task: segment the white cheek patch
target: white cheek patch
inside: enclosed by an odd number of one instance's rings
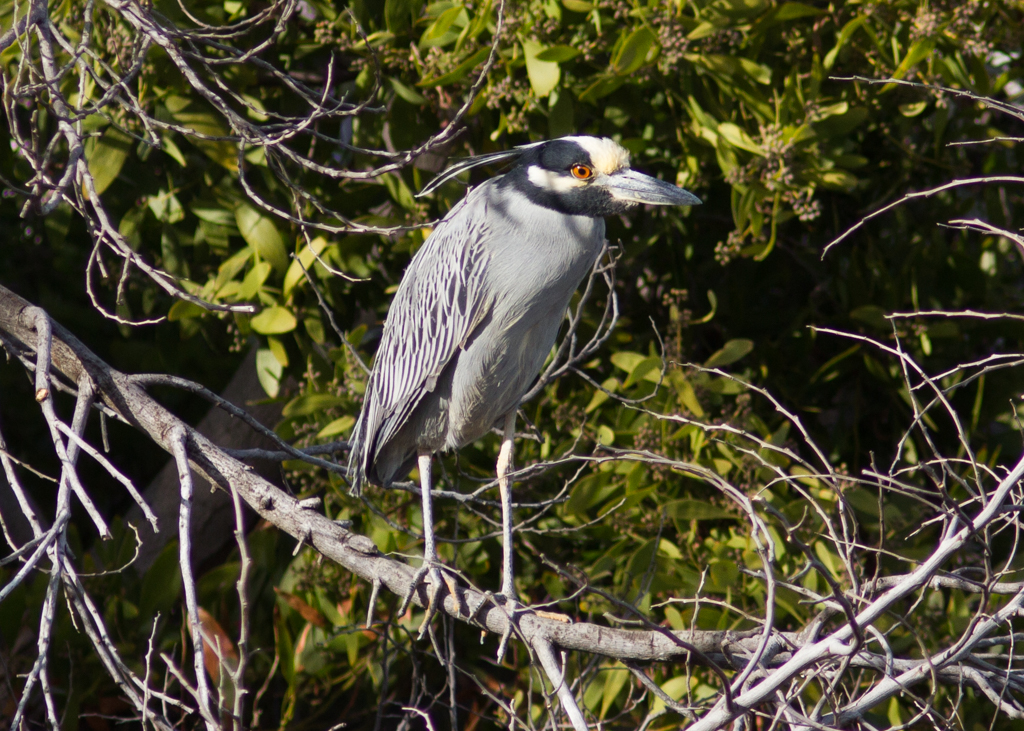
[[[562,174],[548,170],[536,165],[530,165],[527,170],[527,176],[530,182],[542,189],[556,193],[565,193],[582,187],[587,183],[576,179],[567,174]]]

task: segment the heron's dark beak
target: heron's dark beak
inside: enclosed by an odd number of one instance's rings
[[[690,206],[699,205],[703,202],[691,193],[681,188],[636,171],[627,169],[608,176],[606,180],[606,187],[615,199],[625,202],[652,205]]]

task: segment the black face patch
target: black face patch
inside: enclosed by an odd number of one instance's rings
[[[529,168],[538,167],[567,178],[572,178],[571,169],[578,164],[593,168],[590,153],[580,145],[570,140],[557,139],[529,150],[517,161],[514,168],[502,178],[498,185],[503,187],[510,186],[525,195],[531,202],[562,213],[596,218],[619,214],[631,209],[634,204],[613,198],[610,192],[598,185],[587,184],[560,191],[554,191],[537,185],[529,179]]]
[[[589,153],[577,143],[564,140],[554,140],[538,148],[536,164],[550,171],[568,174],[573,166],[579,164],[594,167]]]

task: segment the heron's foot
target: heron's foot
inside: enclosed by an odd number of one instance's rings
[[[430,586],[428,597],[428,603],[425,609],[425,615],[418,632],[417,640],[422,640],[429,628],[431,620],[437,611],[437,603],[441,593],[442,581],[443,583],[442,573],[436,565],[431,565],[427,572],[428,582]]]
[[[410,583],[408,591],[404,597],[398,611],[399,618],[405,614],[410,605],[419,585],[427,575],[429,568],[429,564],[425,561],[414,575]]]
[[[529,607],[519,601],[514,590],[507,593],[503,592],[494,596],[495,604],[500,607],[508,619],[506,626],[501,636],[496,656],[497,663],[501,665],[513,632],[517,629],[518,620],[519,616],[532,611]]]
[[[473,621],[482,609],[489,604],[508,613],[527,609],[515,598],[510,598],[504,594],[488,591],[484,591],[474,604],[468,607],[468,618]]]
[[[371,593],[368,602],[366,625],[367,629],[371,627],[373,622],[373,616],[375,607],[379,594],[380,589],[382,582],[379,577],[375,577],[372,582]]]
[[[520,601],[514,589],[510,589],[494,594],[493,598],[496,604],[499,604],[509,610],[521,610],[527,607]]]
[[[515,630],[519,615],[529,612],[534,612],[529,607],[521,603],[515,595],[514,591],[507,593],[493,593],[489,591],[483,593],[480,598],[473,606],[469,607],[469,618],[474,620],[482,608],[489,603],[504,614],[507,621],[499,643],[497,658],[498,664],[502,661],[512,634]]]
[[[425,636],[431,620],[437,612],[442,586],[446,586],[453,596],[459,597],[458,587],[454,579],[446,574],[443,574],[438,564],[426,560],[413,576],[408,592],[405,596],[398,613],[399,617],[404,615],[419,587],[425,578],[428,589],[428,598],[425,616],[419,628],[417,640],[421,639]]]

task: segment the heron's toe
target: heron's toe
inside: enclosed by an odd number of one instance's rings
[[[428,603],[426,609],[424,618],[420,626],[417,639],[422,639],[425,635],[428,629],[433,616],[437,613],[438,600],[441,594],[441,590],[445,583],[440,570],[435,566],[430,566],[426,574],[428,578],[429,587],[428,592]]]

